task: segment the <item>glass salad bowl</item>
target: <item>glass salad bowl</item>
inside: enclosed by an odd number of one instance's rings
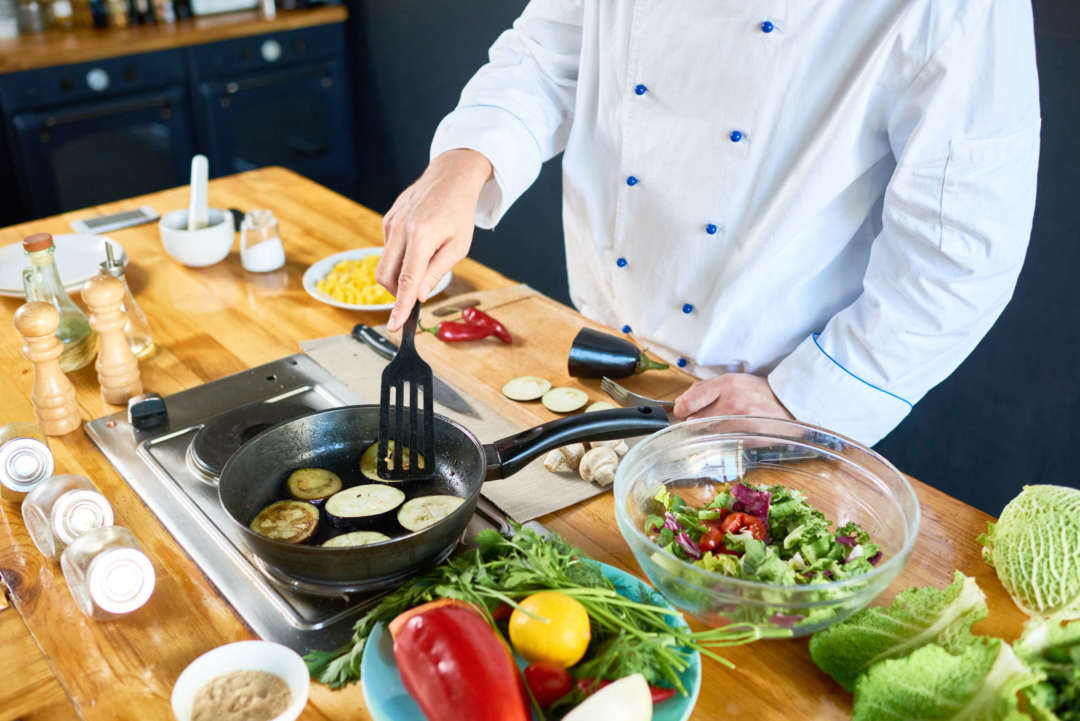
[[[793,421],[741,416],[687,421],[662,430],[634,446],[618,466],[614,487],[615,512],[619,529],[649,580],[671,603],[706,625],[750,624],[765,629],[790,629],[795,637],[810,634],[843,620],[864,607],[898,575],[910,555],[920,524],[920,508],[912,486],[896,468],[874,451],[823,429]],[[659,546],[644,530],[649,515],[664,515],[663,505],[655,499],[664,488],[693,506],[705,507],[730,484],[739,480],[762,486],[782,485],[798,491],[836,527],[854,520],[882,550],[867,572],[837,580],[805,584],[781,585],[735,577],[706,569]],[[766,543],[783,545],[784,539],[765,538]]]

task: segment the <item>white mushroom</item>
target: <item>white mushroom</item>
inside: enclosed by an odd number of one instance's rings
[[[605,447],[611,448],[620,458],[628,452],[628,445],[625,440],[621,439],[616,440],[596,441],[590,443],[590,448]]]
[[[550,451],[544,461],[544,465],[547,470],[554,472],[577,471],[581,460],[584,455],[586,450],[584,444],[580,443],[575,443]]]
[[[605,446],[600,446],[590,449],[582,458],[578,468],[580,476],[583,480],[597,483],[604,486],[611,485],[614,481],[616,468],[619,461],[618,455],[612,448]]]

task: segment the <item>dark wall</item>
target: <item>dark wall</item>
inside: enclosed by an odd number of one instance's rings
[[[359,91],[376,94],[382,126],[369,152],[378,156],[373,164],[361,144],[361,173],[377,178],[366,185],[372,189],[360,201],[382,212],[389,208],[397,194],[421,173],[427,164],[431,137],[441,118],[456,106],[462,87],[487,58],[487,50],[500,33],[511,25],[526,3],[522,0],[471,0],[465,3],[446,0],[350,0],[351,37],[366,50],[363,72],[368,84]],[[512,207],[494,231],[476,230],[470,256],[557,299],[569,302],[561,221],[561,173],[558,159],[545,165],[537,183]]]
[[[930,392],[899,428],[880,443],[878,449],[904,471],[995,515],[1024,483],[1080,483],[1071,461],[1080,442],[1080,296],[1074,277],[1080,267],[1080,227],[1076,197],[1080,182],[1080,96],[1076,79],[1080,69],[1080,5],[1073,0],[1039,0],[1035,1],[1043,122],[1038,202],[1030,250],[1012,303],[983,342],[954,375]],[[367,80],[359,93],[375,93],[381,113],[381,134],[374,134],[360,154],[372,159],[363,170],[376,176],[365,203],[384,211],[398,193],[425,167],[431,135],[440,118],[455,105],[462,86],[485,59],[488,46],[525,6],[521,0],[474,0],[464,3],[441,0],[353,0],[353,38],[366,50]],[[477,231],[472,256],[555,297],[567,300],[559,194],[558,161],[547,164],[537,184],[518,202],[494,232]]]

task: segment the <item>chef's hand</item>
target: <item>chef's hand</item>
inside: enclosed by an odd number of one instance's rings
[[[743,373],[732,373],[696,382],[675,400],[674,413],[681,420],[726,415],[746,415],[790,419],[794,418],[780,402],[764,377]]]
[[[397,297],[387,325],[389,330],[397,330],[403,324],[418,298],[426,298],[439,279],[467,254],[471,244],[476,208],[482,188],[492,174],[492,164],[479,152],[468,149],[454,149],[434,157],[419,179],[401,193],[383,219],[384,250],[375,274],[376,280]]]

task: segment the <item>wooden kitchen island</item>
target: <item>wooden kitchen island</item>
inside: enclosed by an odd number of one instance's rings
[[[130,529],[156,566],[158,583],[150,602],[134,613],[107,622],[83,618],[70,596],[58,564],[42,558],[29,539],[16,505],[0,500],[0,574],[7,593],[0,601],[0,721],[59,719],[172,719],[169,700],[173,684],[186,665],[208,649],[254,636],[81,430],[50,441],[58,473],[78,473],[90,477],[115,506],[117,523]],[[109,233],[129,254],[128,281],[150,322],[160,351],[140,365],[145,388],[166,395],[297,352],[302,340],[345,333],[356,323],[384,324],[386,314],[359,314],[317,303],[304,292],[300,278],[308,265],[339,250],[382,243],[379,215],[286,170],[267,168],[210,182],[211,207],[270,208],[279,220],[288,259],[286,269],[261,276],[243,272],[236,249],[224,262],[203,270],[183,267],[163,253],[155,224]],[[705,659],[701,694],[692,718],[702,721],[730,718],[827,720],[849,718],[851,697],[811,663],[805,639],[732,648],[727,653],[735,671]],[[908,565],[879,602],[913,584],[947,585],[955,568],[975,577],[987,595],[991,616],[975,630],[1013,639],[1024,619],[980,557],[975,537],[986,528],[987,515],[916,481],[923,512],[922,530]],[[610,492],[538,520],[596,558],[641,574],[615,525]],[[29,395],[32,372],[11,322],[20,299],[0,299],[0,364],[0,422],[33,420]],[[67,233],[69,219],[150,205],[161,214],[187,205],[186,186],[0,230],[0,246],[16,243],[32,232]],[[359,685],[336,692],[314,683],[303,719],[368,719]],[[512,281],[469,259],[458,265],[446,294],[509,287]],[[468,390],[521,426],[553,417],[538,404],[500,406],[494,380],[477,378]],[[119,410],[102,403],[93,366],[72,373],[84,422]],[[511,327],[516,337],[545,351],[546,367],[531,371],[564,382],[566,347],[543,348],[546,339],[528,328]],[[671,369],[634,388],[674,398],[692,379]]]

